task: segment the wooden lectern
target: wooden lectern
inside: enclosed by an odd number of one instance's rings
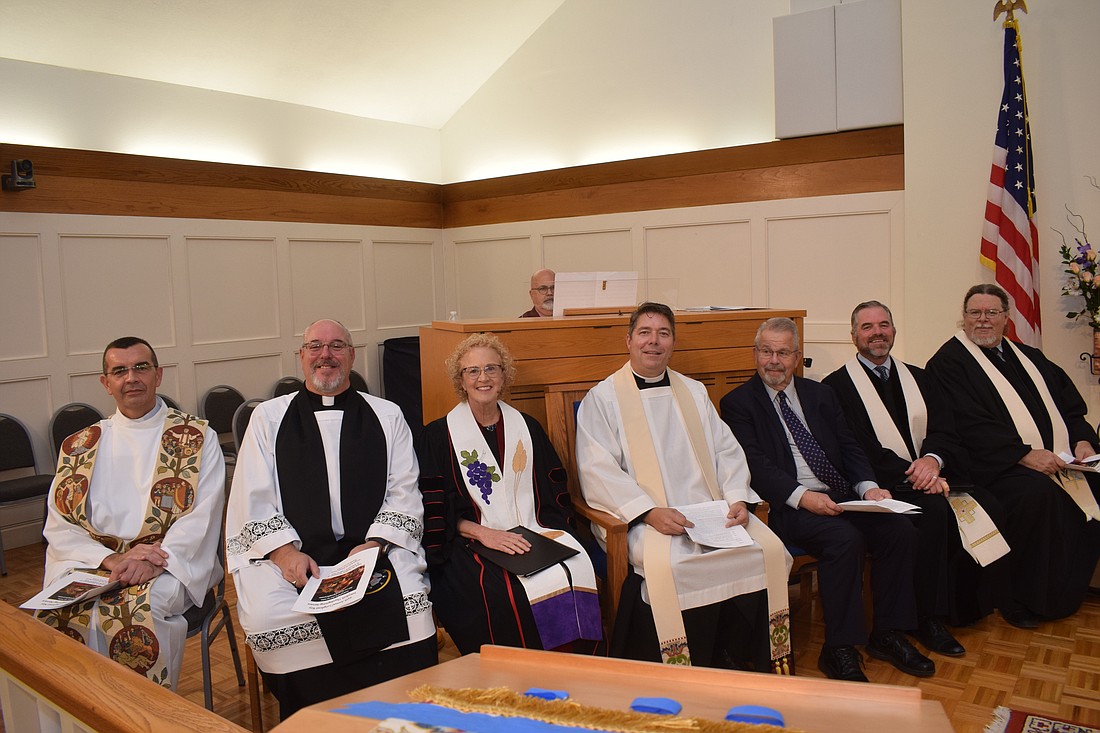
[[[536,418],[543,425],[569,474],[569,487],[577,513],[607,531],[608,572],[604,611],[609,622],[614,618],[619,592],[627,571],[626,524],[607,514],[591,508],[584,502],[577,477],[574,443],[576,406],[591,387],[621,367],[627,361],[626,336],[629,315],[494,320],[434,321],[430,327],[420,327],[423,415],[425,424],[445,415],[459,401],[443,365],[458,343],[472,333],[492,332],[509,348],[516,362],[517,378],[505,399],[517,409]],[[670,367],[704,383],[715,407],[724,395],[756,373],[752,347],[757,327],[766,319],[782,315],[794,319],[801,334],[805,310],[750,309],[734,311],[676,312],[676,344]]]

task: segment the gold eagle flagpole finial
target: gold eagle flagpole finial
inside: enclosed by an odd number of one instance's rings
[[[996,21],[1001,14],[1006,14],[1005,23],[1006,27],[1015,22],[1014,11],[1019,10],[1024,13],[1028,12],[1025,0],[996,0],[994,10],[994,20]]]

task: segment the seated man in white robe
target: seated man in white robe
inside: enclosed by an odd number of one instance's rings
[[[238,614],[256,661],[286,718],[300,708],[430,666],[438,660],[422,545],[423,507],[418,485],[418,466],[408,425],[397,405],[351,388],[349,376],[356,356],[348,330],[336,321],[320,320],[307,327],[300,355],[306,385],[300,391],[261,403],[253,413],[238,456],[227,516],[227,561],[238,595]],[[302,586],[324,566],[332,566],[371,546],[380,548],[368,595],[352,607],[311,616],[291,609]]]
[[[183,613],[193,605],[201,605],[209,589],[222,578],[217,529],[224,504],[224,463],[217,436],[203,420],[169,408],[155,394],[163,375],[153,348],[143,339],[125,336],[110,343],[104,351],[101,382],[117,403],[116,414],[68,437],[61,445],[56,477],[47,501],[48,515],[44,531],[48,544],[44,578],[46,587],[76,568],[96,571],[122,584],[121,590],[59,609],[36,612],[38,619],[171,690],[177,687],[187,628]]]
[[[727,426],[721,421],[702,384],[667,368],[676,341],[673,311],[663,304],[643,303],[632,315],[626,342],[630,358],[623,368],[591,389],[582,402],[577,417],[576,450],[582,488],[587,503],[629,523],[628,546],[632,570],[624,585],[611,643],[612,655],[668,663],[726,667],[735,666],[782,673],[790,671],[789,618],[786,581],[791,559],[776,536],[749,512],[746,503],[761,500],[749,487],[749,473],[742,449]],[[753,540],[752,546],[721,549],[701,546],[688,537],[685,530],[694,526],[676,507],[718,500],[728,505],[725,526],[746,526]]]

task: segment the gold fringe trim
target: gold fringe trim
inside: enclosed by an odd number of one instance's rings
[[[522,717],[552,724],[620,733],[692,731],[702,733],[773,733],[777,731],[800,733],[797,729],[781,728],[771,725],[702,719],[613,710],[580,704],[570,700],[551,701],[527,696],[505,687],[453,689],[423,685],[410,691],[408,696],[415,701],[435,704],[461,711],[513,717]]]

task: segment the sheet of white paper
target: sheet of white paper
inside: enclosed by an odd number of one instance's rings
[[[696,526],[686,530],[689,537],[698,544],[717,548],[731,548],[751,545],[753,541],[743,526],[725,527],[730,506],[725,501],[712,501],[695,504],[674,507]]]
[[[881,501],[857,500],[838,503],[846,511],[857,511],[877,513],[920,513],[920,508],[913,504],[895,499],[886,499]]]
[[[46,588],[21,605],[20,609],[45,610],[61,608],[102,594],[121,587],[120,582],[108,583],[109,574],[101,574],[88,570],[74,569],[65,574]]]
[[[356,604],[363,598],[367,590],[377,560],[378,548],[372,547],[353,555],[335,566],[320,566],[320,575],[312,577],[307,581],[296,602],[292,605],[293,610],[303,613],[314,614],[333,611]]]
[[[566,308],[616,307],[633,308],[637,303],[638,272],[607,272],[560,272],[555,275],[554,317],[562,316]]]
[[[736,311],[749,310],[753,308],[752,306],[734,306],[710,305],[708,306],[690,306],[679,309],[686,312],[701,312],[724,311]]]
[[[1095,465],[1100,459],[1100,455],[1092,455],[1078,462],[1074,455],[1067,452],[1062,452],[1057,455],[1067,464],[1067,468],[1074,470],[1085,471],[1098,471]]]

